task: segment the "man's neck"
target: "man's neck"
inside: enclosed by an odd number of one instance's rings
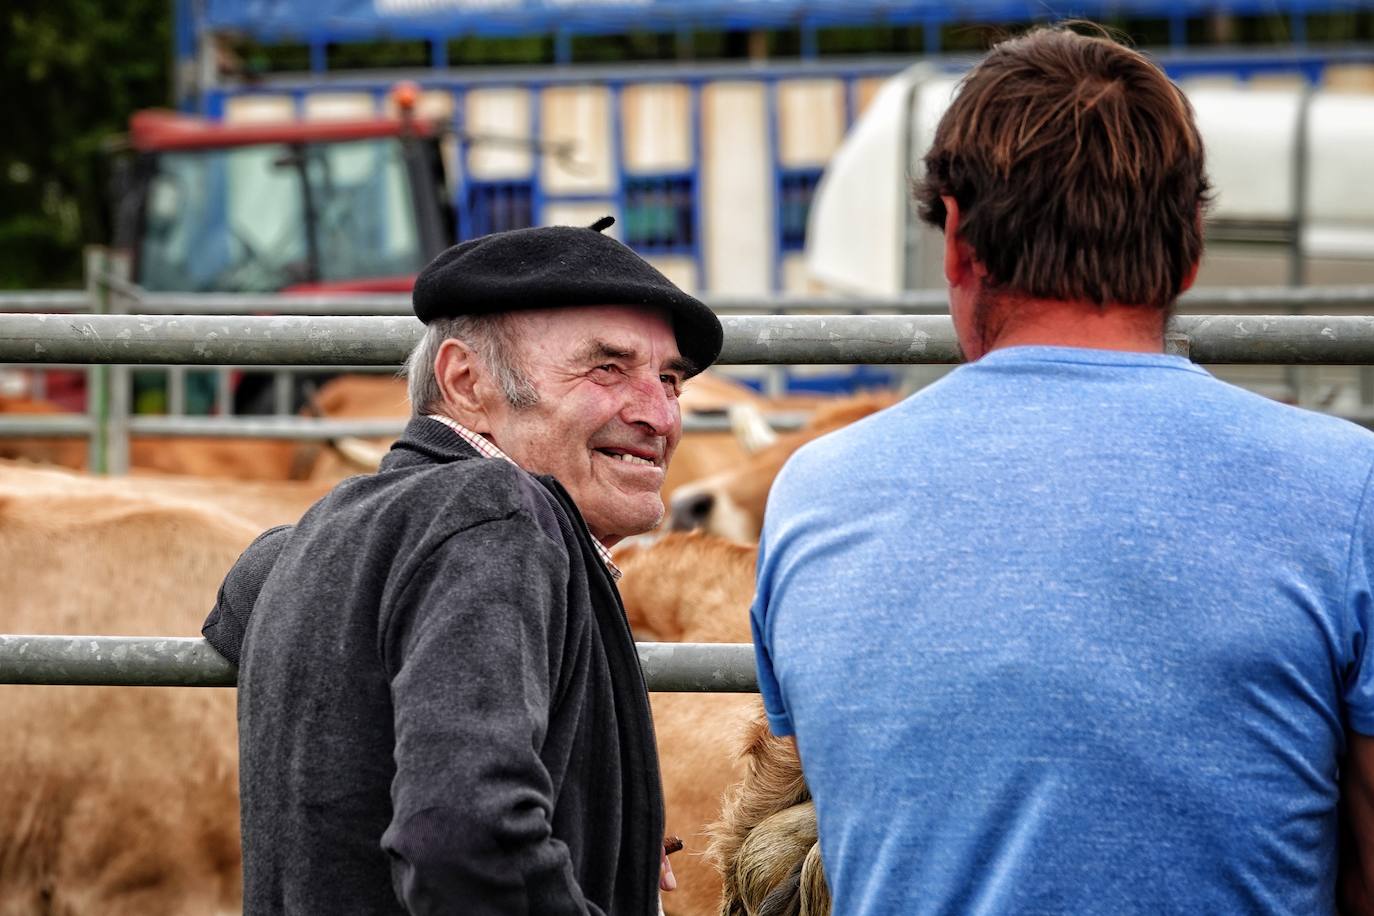
[[[1101,306],[1088,302],[1018,298],[1002,298],[985,303],[982,307],[989,310],[980,324],[987,336],[982,342],[982,353],[1007,347],[1036,345],[1156,353],[1164,352],[1164,315],[1155,307],[1111,304]]]

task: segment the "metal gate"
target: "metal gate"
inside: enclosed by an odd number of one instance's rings
[[[0,363],[136,365],[398,366],[420,336],[422,327],[412,316],[228,317],[201,315],[114,315],[0,314]],[[722,364],[812,363],[951,364],[960,359],[951,321],[945,316],[906,314],[886,315],[821,314],[815,315],[724,315],[725,341]],[[201,639],[0,635],[0,684],[230,686],[237,672]],[[1168,349],[1200,364],[1374,365],[1374,316],[1193,315],[1176,318],[1168,328]],[[750,645],[641,643],[640,652],[650,690],[736,692],[757,690]]]

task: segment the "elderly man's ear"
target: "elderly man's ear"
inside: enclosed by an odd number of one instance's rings
[[[434,368],[436,381],[442,393],[447,414],[462,425],[478,432],[487,433],[490,427],[486,409],[489,383],[482,363],[475,353],[462,341],[450,339],[442,343],[436,356]]]

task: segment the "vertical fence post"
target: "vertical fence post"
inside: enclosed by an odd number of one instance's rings
[[[783,212],[783,158],[779,103],[780,94],[778,80],[766,80],[765,85],[765,101],[771,196],[771,257],[770,290],[775,296],[781,292],[783,284],[781,239]],[[786,366],[772,363],[765,370],[763,392],[770,397],[780,397],[787,393],[791,374]]]
[[[274,405],[273,414],[280,416],[290,416],[294,411],[294,376],[290,371],[282,369],[275,372],[273,376],[273,399]]]
[[[91,364],[86,369],[86,410],[90,426],[88,433],[88,470],[94,474],[103,474],[108,472],[107,426],[110,366]],[[106,268],[106,250],[99,246],[88,246],[84,252],[85,289],[89,302],[88,311],[93,314],[102,314],[108,311],[108,291],[103,281]]]
[[[1310,156],[1308,132],[1315,87],[1304,81],[1300,99],[1296,123],[1291,181],[1292,199],[1289,276],[1289,286],[1297,288],[1304,285],[1307,278],[1307,263],[1303,237],[1308,217],[1308,191]],[[1305,367],[1291,365],[1285,369],[1286,379],[1293,392],[1294,403],[1303,406],[1313,406],[1315,372]],[[1294,305],[1288,309],[1289,314],[1302,314],[1302,307]]]
[[[132,412],[132,373],[128,365],[110,365],[109,369],[107,398],[108,410],[105,416],[106,442],[106,474],[127,475],[130,464],[129,419]],[[129,310],[129,295],[123,291],[131,273],[128,258],[112,253],[106,256],[106,269],[101,277],[102,285],[106,287],[106,301],[109,311],[115,314],[126,314]]]
[[[170,416],[183,416],[186,412],[186,390],[187,368],[181,365],[175,365],[167,367],[167,411]]]
[[[212,415],[223,417],[230,417],[234,414],[233,405],[233,390],[232,379],[235,367],[220,366],[215,371],[215,390]]]

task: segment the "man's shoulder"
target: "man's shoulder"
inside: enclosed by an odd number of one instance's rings
[[[837,507],[852,507],[863,503],[872,493],[864,486],[864,478],[873,471],[872,460],[875,447],[881,444],[891,445],[891,436],[904,434],[910,427],[909,419],[899,415],[899,410],[906,402],[899,403],[866,416],[805,443],[787,459],[770,488],[765,516],[780,513],[786,515],[804,506],[816,507],[822,503],[830,503]]]
[[[1295,461],[1310,460],[1345,463],[1367,469],[1374,456],[1374,432],[1340,417],[1281,402],[1216,379],[1209,379],[1203,389],[1207,394],[1197,399],[1198,410],[1231,435],[1235,444],[1250,449],[1270,449],[1291,452]]]
[[[531,475],[510,462],[492,458],[473,458],[464,460],[418,464],[345,480],[321,502],[332,502],[341,509],[359,503],[379,502],[401,509],[420,509],[428,513],[440,511],[461,511],[462,517],[477,522],[502,517],[538,498],[543,489]]]
[[[339,484],[307,513],[298,527],[298,537],[315,542],[344,540],[352,550],[361,544],[357,533],[363,529],[391,544],[409,543],[413,550],[425,551],[466,530],[497,523],[521,525],[543,533],[551,543],[567,545],[557,500],[539,480],[510,462],[493,458],[473,458],[458,461],[423,463],[353,478]]]
[[[784,476],[796,479],[805,479],[817,473],[828,474],[838,467],[852,467],[863,462],[864,457],[878,444],[890,444],[893,436],[901,436],[914,431],[913,423],[923,414],[939,417],[941,408],[923,403],[927,389],[860,417],[849,423],[817,437],[799,447],[788,460],[784,468]]]

